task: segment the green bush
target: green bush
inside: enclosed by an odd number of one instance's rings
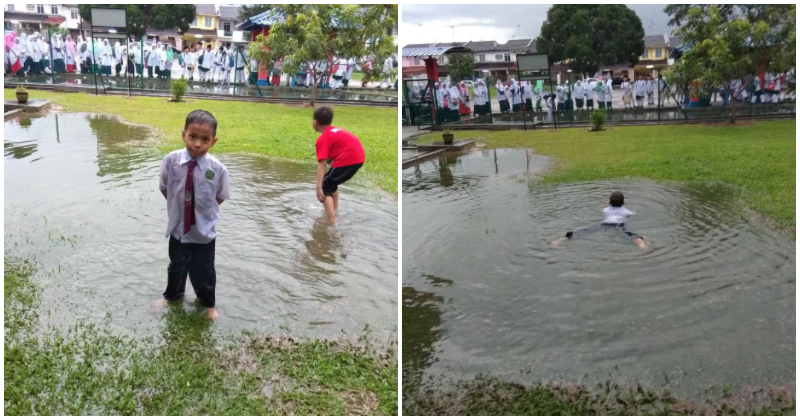
[[[170,91],[172,95],[172,101],[177,102],[181,102],[182,98],[185,94],[187,90],[187,82],[185,78],[181,77],[181,78],[173,81],[171,85]]]
[[[594,126],[593,131],[600,131],[602,130],[607,118],[605,110],[598,109],[593,111],[590,116],[591,123]]]

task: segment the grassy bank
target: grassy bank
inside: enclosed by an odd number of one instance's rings
[[[665,391],[649,390],[637,384],[626,389],[610,381],[599,384],[593,389],[580,385],[537,384],[532,386],[526,386],[494,379],[478,378],[473,381],[456,383],[454,387],[458,391],[442,392],[427,392],[424,396],[410,401],[404,397],[403,415],[457,415],[550,416],[559,415],[582,416],[674,415],[792,415],[796,412],[794,389],[754,390],[738,395],[733,395],[724,391],[716,398],[700,403],[675,398]]]
[[[102,326],[79,324],[62,333],[54,329],[34,334],[39,289],[31,280],[33,266],[28,262],[5,258],[4,287],[5,334],[4,347],[4,415],[306,415],[310,414],[343,415],[362,414],[395,415],[397,411],[397,361],[393,350],[377,349],[366,342],[354,343],[339,341],[299,340],[246,333],[223,339],[215,338],[201,310],[187,310],[181,305],[168,306],[165,318],[165,327],[160,337],[133,339],[114,334]]]
[[[795,149],[796,128],[794,120],[779,120],[736,126],[681,125],[634,127],[608,127],[604,132],[590,133],[585,128],[521,131],[455,131],[456,139],[474,139],[485,144],[489,148],[533,148],[539,154],[557,158],[557,167],[544,177],[544,182],[573,182],[632,177],[678,182],[723,183],[734,187],[747,205],[774,221],[779,228],[795,231],[796,220]],[[441,139],[439,133],[434,133],[417,140],[419,144]]]
[[[164,153],[182,147],[180,135],[187,114],[196,109],[203,109],[212,113],[219,121],[217,144],[211,152],[218,155],[229,153],[255,153],[275,157],[294,159],[314,164],[314,144],[318,134],[311,128],[313,109],[273,104],[189,99],[184,103],[171,103],[162,98],[146,97],[96,96],[78,93],[60,93],[29,90],[30,99],[48,99],[70,112],[92,112],[118,115],[132,123],[148,125],[159,129],[161,142],[159,147]],[[397,110],[360,107],[335,107],[334,124],[356,134],[365,148],[367,162],[358,177],[369,181],[389,192],[397,193],[398,152],[397,141]],[[16,92],[12,89],[4,89],[5,99],[14,99]]]

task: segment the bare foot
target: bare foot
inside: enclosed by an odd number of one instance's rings
[[[554,246],[558,246],[567,240],[569,238],[563,237],[561,238],[559,238],[551,242],[551,245]]]
[[[636,244],[643,250],[647,250],[648,248],[646,244],[643,239],[639,238],[636,239]]]
[[[335,223],[335,219],[333,220],[328,219],[327,217],[325,217],[317,219],[317,222],[320,223],[331,225],[334,225]]]
[[[215,320],[219,315],[218,310],[217,312],[216,308],[208,308],[207,311],[207,317],[211,320]]]
[[[154,305],[155,309],[160,310],[164,308],[167,304],[167,300],[163,298],[161,298],[156,301]]]

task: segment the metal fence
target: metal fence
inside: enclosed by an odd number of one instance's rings
[[[8,85],[38,85],[61,86],[96,92],[122,91],[138,94],[149,92],[169,93],[173,82],[183,77],[187,83],[186,94],[202,96],[246,96],[276,99],[310,99],[311,89],[303,85],[307,75],[303,72],[292,75],[284,74],[278,69],[255,69],[247,55],[247,47],[242,45],[225,50],[225,55],[214,53],[211,66],[206,68],[197,60],[186,60],[181,51],[166,43],[159,45],[152,39],[129,40],[119,45],[113,40],[106,41],[100,38],[84,42],[74,38],[74,46],[67,44],[66,36],[60,41],[52,29],[43,29],[42,33],[18,33],[17,40],[20,67],[15,69],[5,66],[4,82]],[[397,103],[397,91],[392,89],[380,89],[360,86],[359,73],[354,72],[354,80],[346,87],[332,89],[324,76],[318,81],[317,98],[327,100],[386,103]]]
[[[660,91],[656,89],[651,97],[644,97],[642,107],[637,107],[635,102],[626,106],[622,100],[622,94],[617,86],[611,101],[603,102],[602,109],[598,103],[598,98],[592,90],[593,106],[588,108],[587,101],[576,101],[570,89],[563,89],[561,98],[553,98],[550,108],[547,100],[550,90],[547,84],[539,96],[533,95],[532,101],[521,100],[521,109],[515,113],[512,106],[504,106],[497,96],[494,86],[490,86],[489,113],[474,113],[456,119],[433,119],[427,116],[430,112],[427,108],[421,109],[414,99],[414,83],[424,82],[435,86],[432,80],[413,80],[404,82],[404,124],[431,127],[473,128],[484,127],[515,127],[524,128],[549,125],[555,126],[589,125],[593,111],[600,109],[606,112],[606,124],[615,125],[684,122],[707,120],[728,120],[734,108],[737,117],[750,118],[773,117],[796,117],[796,98],[793,84],[780,92],[772,93],[749,91],[745,101],[739,100],[733,103],[723,91],[714,92],[702,101],[681,92],[676,92],[668,88]],[[443,108],[441,104],[432,103],[436,110]],[[471,93],[471,101],[475,104],[475,95]]]

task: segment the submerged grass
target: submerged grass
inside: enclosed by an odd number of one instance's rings
[[[708,183],[722,183],[732,186],[748,206],[773,220],[780,228],[795,231],[796,219],[795,175],[796,171],[796,128],[794,120],[776,120],[739,126],[674,125],[635,127],[613,127],[601,132],[588,132],[585,128],[521,131],[455,131],[455,139],[474,139],[485,144],[489,148],[533,148],[540,154],[555,157],[558,163],[554,171],[545,175],[543,181],[563,183],[630,177],[640,177],[654,180]],[[439,139],[439,132],[417,139],[416,143],[427,143]]]
[[[766,389],[751,390],[738,395],[732,395],[724,392],[716,398],[701,402],[695,402],[679,399],[662,390],[647,389],[638,384],[625,388],[609,380],[599,384],[593,389],[583,385],[565,385],[542,383],[526,386],[491,378],[479,377],[472,381],[461,381],[455,384],[452,391],[439,391],[425,392],[420,398],[404,398],[403,415],[472,415],[543,416],[561,415],[582,416],[663,415],[792,415],[796,413],[794,389]]]
[[[360,344],[341,341],[301,340],[248,333],[222,339],[215,338],[201,309],[187,311],[181,304],[169,306],[166,313],[166,326],[158,338],[132,339],[112,333],[109,329],[90,324],[77,324],[64,333],[55,329],[34,333],[30,327],[35,321],[39,290],[31,280],[33,264],[6,257],[4,274],[5,320],[4,358],[5,374],[4,415],[11,415],[305,415],[312,414],[343,415],[362,414],[393,415],[397,413],[397,360],[392,344],[380,349],[370,345],[366,338]]]
[[[48,99],[70,112],[86,112],[118,115],[130,122],[155,127],[162,132],[159,149],[165,153],[182,147],[180,135],[187,114],[196,109],[203,109],[212,113],[219,121],[217,133],[219,140],[211,152],[219,155],[229,153],[253,153],[308,162],[310,174],[315,170],[315,142],[318,134],[311,129],[313,109],[309,107],[296,107],[277,104],[255,103],[232,101],[188,99],[181,103],[170,103],[165,98],[149,97],[126,97],[110,95],[97,96],[80,93],[63,93],[29,90],[29,99]],[[397,110],[393,109],[335,106],[334,125],[352,132],[360,139],[366,152],[367,162],[358,176],[390,192],[397,194],[398,151]],[[4,89],[5,100],[15,99],[15,90]]]

